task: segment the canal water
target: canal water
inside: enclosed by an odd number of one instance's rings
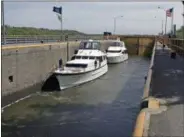
[[[58,92],[43,92],[45,93],[38,92],[32,95],[31,97],[21,101],[7,108],[5,108],[2,114],[2,136],[7,137],[126,137],[131,136],[132,134],[136,118],[139,111],[139,106],[143,93],[143,89],[145,80],[144,78],[147,74],[149,64],[149,60],[141,57],[131,56],[128,61],[119,64],[109,65],[109,69],[108,73],[97,79],[91,82],[84,84],[83,85]]]

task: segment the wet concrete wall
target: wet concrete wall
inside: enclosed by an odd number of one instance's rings
[[[143,56],[147,54],[152,51],[153,46],[155,41],[155,37],[151,36],[133,36],[135,37],[129,36],[119,36],[122,41],[124,41],[127,47],[129,54],[134,54]]]
[[[12,93],[16,91],[19,91],[26,88],[34,85],[43,81],[56,66],[58,63],[58,59],[62,58],[64,63],[66,62],[67,58],[67,52],[66,43],[62,43],[62,44],[49,45],[33,47],[28,46],[30,47],[20,48],[22,47],[16,48],[16,46],[15,46],[11,48],[6,48],[2,49],[2,96],[7,95]],[[73,56],[74,51],[77,47],[79,43],[80,42],[70,42],[69,45],[69,57]]]

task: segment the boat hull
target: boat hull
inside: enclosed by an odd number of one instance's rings
[[[107,56],[107,62],[110,63],[119,63],[124,61],[128,59],[128,54],[121,54],[123,55],[115,56]]]
[[[101,76],[107,72],[108,71],[108,67],[107,64],[97,69],[92,71],[79,74],[68,74],[70,75],[65,74],[55,73],[55,74],[60,86],[60,90],[61,90],[72,87],[88,82],[93,80]]]

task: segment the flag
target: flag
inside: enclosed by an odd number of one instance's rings
[[[53,12],[55,12],[59,14],[62,14],[62,7],[55,7],[54,5],[53,10]]]
[[[171,17],[173,12],[173,8],[166,10],[166,15],[167,17]]]
[[[62,15],[61,14],[57,14],[59,21],[62,21]]]

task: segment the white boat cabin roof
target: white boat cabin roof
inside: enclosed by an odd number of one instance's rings
[[[75,53],[75,56],[96,56],[94,57],[100,56],[104,56],[105,54],[105,53],[99,50],[88,50],[90,49],[82,50],[84,49],[79,49],[76,55]]]

